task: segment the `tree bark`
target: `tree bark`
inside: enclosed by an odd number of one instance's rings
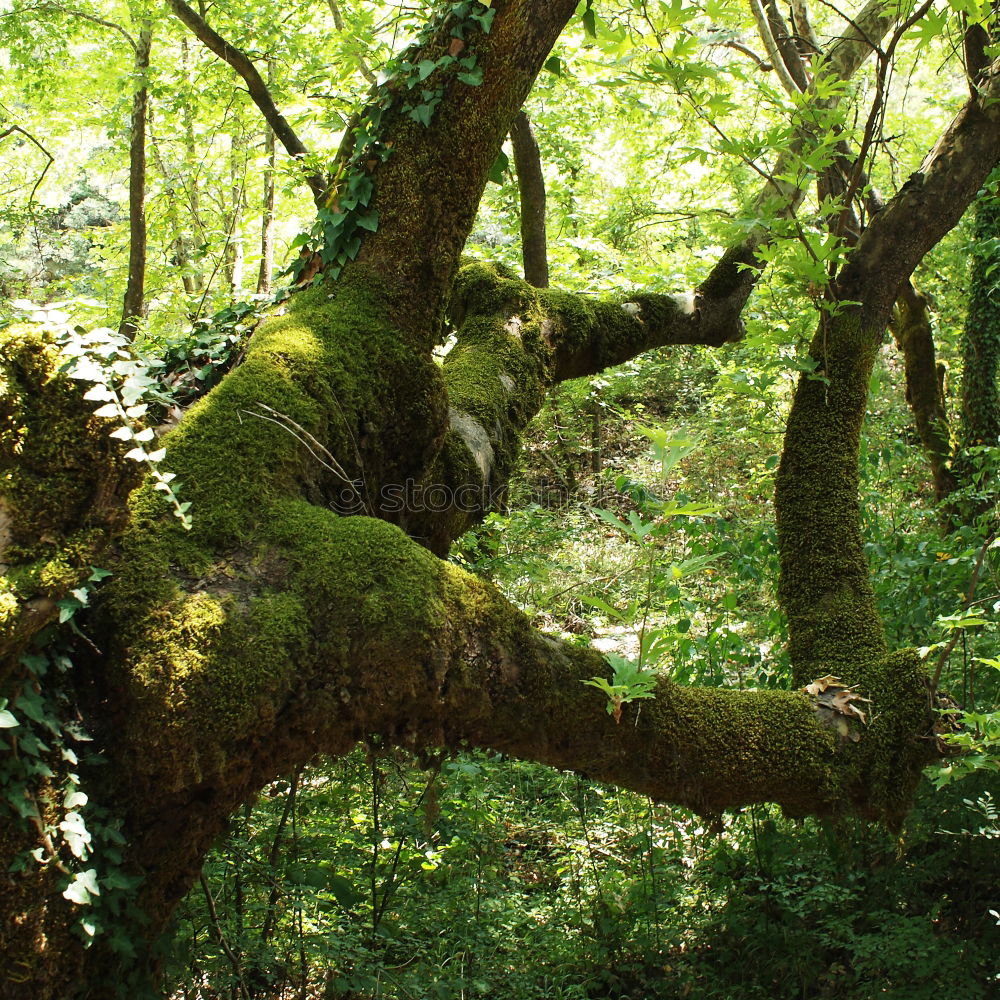
[[[129,225],[129,257],[127,281],[119,332],[130,339],[135,336],[139,323],[145,314],[145,282],[147,239],[145,207],[146,185],[146,141],[148,96],[147,77],[149,69],[152,32],[150,24],[146,23],[141,28],[135,50],[134,65],[135,87],[130,126]]]
[[[276,191],[275,186],[276,151],[274,131],[268,127],[265,131],[264,142],[266,165],[264,171],[264,189],[262,205],[261,244],[261,254],[256,291],[258,295],[268,295],[271,291],[272,274],[274,266],[275,200]],[[274,61],[272,57],[268,62],[268,86],[274,86]]]
[[[225,256],[225,270],[230,300],[233,304],[243,297],[245,246],[243,234],[243,219],[246,206],[245,188],[246,176],[246,141],[240,116],[235,115],[230,136],[230,203],[226,221],[228,234]]]
[[[549,280],[545,215],[546,197],[545,185],[539,148],[527,115],[522,111],[516,116],[510,133],[513,149],[520,201],[520,224],[524,272],[525,280],[536,287],[543,288],[548,286]]]
[[[1000,253],[997,248],[1000,237],[1000,200],[994,183],[982,192],[975,202],[975,230],[969,284],[969,301],[962,341],[963,372],[961,429],[960,434],[963,447],[987,445],[995,446],[1000,438],[1000,395],[997,384],[1000,367],[1000,295],[997,288],[997,270],[1000,265]]]
[[[908,281],[903,286],[890,326],[895,341],[904,361],[905,391],[925,456],[930,466],[936,498],[941,502],[951,495],[958,485],[952,466],[953,449],[946,403],[943,366],[937,361],[930,311],[925,296]]]

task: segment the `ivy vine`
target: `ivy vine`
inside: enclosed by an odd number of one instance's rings
[[[75,613],[89,604],[92,591],[110,572],[92,567],[89,578],[59,603],[59,626],[39,636],[43,645],[19,658],[25,673],[7,698],[0,698],[0,789],[0,803],[37,834],[38,846],[18,857],[9,870],[18,874],[36,865],[55,868],[61,874],[62,896],[79,908],[74,928],[88,947],[101,934],[111,950],[127,958],[135,955],[129,928],[143,918],[133,900],[142,879],[125,871],[123,849],[126,843],[120,819],[89,798],[80,771],[106,763],[87,747],[93,740],[80,721],[72,703],[70,676],[75,668],[71,656]]]
[[[358,255],[365,232],[376,232],[379,222],[378,212],[370,206],[374,185],[373,172],[392,155],[392,143],[380,138],[389,113],[400,100],[399,111],[419,124],[429,128],[451,77],[468,86],[480,86],[484,75],[475,53],[467,51],[467,35],[474,30],[488,35],[495,13],[487,0],[462,0],[448,4],[441,18],[429,22],[405,51],[388,62],[380,74],[375,94],[350,130],[352,154],[338,165],[311,231],[298,235],[291,245],[301,251],[289,269],[294,282],[319,281],[322,275],[336,281],[345,266]],[[427,58],[414,62],[409,56],[421,50],[444,25],[449,31],[447,50],[436,59]]]

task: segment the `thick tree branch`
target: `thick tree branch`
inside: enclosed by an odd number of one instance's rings
[[[484,76],[481,86],[469,86],[458,79],[453,66],[428,78],[427,87],[441,86],[445,96],[428,126],[415,122],[402,111],[402,99],[382,115],[382,142],[392,142],[393,155],[373,171],[374,190],[371,205],[380,218],[377,231],[365,236],[354,266],[384,285],[412,333],[428,352],[439,339],[445,303],[492,167],[546,57],[577,5],[571,0],[498,0],[489,32],[465,32],[463,56],[473,55]],[[447,13],[435,26],[422,50],[409,56],[410,63],[440,58],[450,50],[452,24]],[[422,178],[420,198],[412,197],[414,175]],[[402,82],[390,79],[385,85],[389,93],[397,93]]]
[[[798,46],[779,8],[776,0],[765,0],[768,26],[790,76],[794,81],[799,91],[805,91],[809,84],[809,76]]]
[[[302,161],[309,157],[309,151],[276,106],[270,92],[250,58],[241,50],[233,46],[212,29],[202,17],[182,0],[166,0],[168,5],[182,23],[186,26],[216,55],[228,64],[242,77],[254,102],[287,152],[295,159]],[[327,181],[320,173],[306,173],[305,179],[317,203],[321,202],[327,190]]]
[[[804,59],[820,54],[822,50],[819,40],[812,25],[806,0],[792,0],[791,7],[793,25],[795,33],[795,41]]]
[[[871,371],[894,305],[918,260],[957,222],[1000,157],[1000,65],[994,64],[982,91],[971,99],[955,118],[921,168],[873,219],[850,253],[830,295],[836,299],[831,312],[823,315],[810,349],[817,371],[800,379],[786,427],[785,444],[777,478],[775,503],[781,558],[780,598],[788,615],[793,667],[802,676],[823,663],[836,673],[853,665],[875,662],[885,654],[885,640],[872,589],[861,530],[858,488],[858,451]]]
[[[483,262],[466,264],[457,278],[451,305],[451,318],[458,327],[457,342],[445,360],[444,375],[449,407],[448,440],[429,476],[432,483],[445,487],[451,504],[431,511],[412,511],[402,525],[431,550],[444,556],[453,540],[497,505],[516,462],[521,433],[540,408],[548,391],[560,381],[597,373],[655,348],[678,344],[719,345],[742,337],[741,300],[734,307],[723,290],[720,295],[635,295],[628,301],[597,300],[554,290],[537,290]]]

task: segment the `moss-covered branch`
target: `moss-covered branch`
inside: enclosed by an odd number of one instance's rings
[[[818,367],[816,373],[800,376],[786,427],[783,451],[776,482],[775,506],[781,561],[779,597],[788,617],[792,665],[798,680],[803,684],[811,677],[831,673],[855,679],[867,664],[886,655],[882,622],[875,603],[861,532],[858,461],[861,430],[866,410],[869,379],[883,331],[862,327],[857,308],[825,319],[810,348]]]
[[[738,313],[724,289],[720,295],[632,295],[628,301],[604,300],[547,289],[539,289],[488,264],[476,261],[462,267],[454,287],[450,313],[458,329],[457,342],[443,365],[449,405],[449,432],[439,455],[418,488],[419,495],[429,499],[436,490],[437,504],[416,503],[407,523],[411,533],[439,555],[445,553],[453,540],[494,506],[505,489],[519,451],[521,433],[540,408],[549,389],[560,380],[596,373],[655,348],[673,344],[717,345],[739,338],[744,330]]]
[[[193,871],[215,828],[238,802],[263,782],[319,751],[340,754],[368,732],[408,746],[489,747],[582,773],[711,814],[757,801],[777,801],[795,815],[849,811],[892,818],[900,813],[924,752],[912,738],[929,727],[916,657],[903,653],[870,674],[864,691],[874,702],[875,724],[855,743],[822,726],[805,696],[796,693],[683,689],[661,680],[654,701],[626,711],[617,726],[605,709],[605,698],[580,681],[608,670],[598,653],[543,637],[487,584],[437,559],[385,521],[340,517],[302,500],[273,501],[249,554],[218,562],[195,581],[178,576],[148,534],[135,536],[125,552],[136,577],[117,584],[110,608],[115,624],[115,653],[105,685],[120,699],[111,741],[118,766],[128,774],[128,813],[144,832],[136,860],[146,871],[146,906],[157,913],[169,908],[179,890],[176,871]],[[158,573],[158,598],[137,612],[132,587]],[[202,828],[198,837],[177,837],[175,815],[190,812],[194,801]]]

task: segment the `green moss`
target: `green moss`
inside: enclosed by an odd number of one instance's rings
[[[245,362],[189,412],[180,427],[166,439],[166,467],[175,473],[178,496],[192,504],[193,530],[185,532],[150,483],[132,495],[130,525],[121,541],[121,558],[103,601],[102,632],[122,666],[117,676],[138,745],[148,747],[150,763],[168,747],[180,772],[203,774],[221,764],[223,749],[257,720],[271,716],[294,680],[319,669],[334,671],[348,659],[347,635],[383,633],[392,641],[394,621],[417,638],[440,626],[443,616],[425,597],[406,537],[385,522],[353,517],[349,526],[327,508],[345,487],[339,468],[370,498],[384,485],[420,475],[442,445],[447,410],[440,371],[430,358],[418,357],[375,304],[379,297],[356,279],[344,277],[335,288],[316,288],[294,296],[286,312],[269,319],[253,337]]]
[[[857,314],[849,311],[831,321],[812,344],[812,354],[820,368],[821,378],[801,377],[786,427],[784,447],[776,483],[775,506],[781,558],[779,597],[788,617],[792,662],[797,682],[802,684],[824,673],[833,673],[880,658],[886,651],[883,629],[873,593],[861,533],[858,464],[859,447],[871,369],[881,338],[880,332],[863,329]]]
[[[20,561],[32,561],[41,555],[34,547],[59,545],[63,535],[89,522],[114,516],[115,497],[107,495],[111,485],[118,487],[136,479],[134,465],[121,460],[122,449],[108,437],[112,424],[93,415],[94,405],[82,399],[84,387],[59,372],[60,358],[49,333],[24,323],[0,330],[0,484],[14,547],[11,554]]]
[[[862,737],[854,752],[851,777],[855,797],[862,811],[885,822],[892,828],[898,827],[909,810],[913,793],[924,768],[936,755],[932,729],[934,718],[931,706],[926,670],[916,650],[905,649],[886,654],[872,662],[861,664],[845,679],[858,684],[860,693],[872,701],[868,707],[869,725],[861,730]]]
[[[286,692],[290,689],[297,665],[306,654],[309,639],[308,610],[293,594],[265,592],[241,607],[232,596],[220,597],[199,591],[163,605],[145,617],[141,634],[128,650],[130,671],[127,679],[135,706],[130,720],[132,745],[143,749],[146,760],[159,768],[165,753],[174,761],[173,773],[187,781],[202,779],[225,766],[226,749],[241,737],[271,723]]]
[[[252,339],[246,360],[188,414],[179,428],[167,438],[166,466],[177,473],[183,499],[191,501],[195,537],[208,546],[233,546],[256,528],[263,512],[279,497],[299,494],[322,504],[355,482],[359,493],[376,498],[381,484],[418,476],[439,448],[445,425],[444,391],[438,366],[403,343],[395,326],[372,304],[378,298],[368,287],[344,277],[331,293],[326,285],[298,294],[291,301],[286,313],[268,320]],[[341,471],[332,470],[331,454]]]
[[[962,400],[962,442],[964,446],[996,445],[1000,434],[1000,392],[997,381],[1000,370],[1000,299],[996,284],[996,270],[1000,261],[998,242],[1000,235],[1000,198],[995,191],[995,183],[1000,175],[994,175],[994,185],[979,195],[975,204],[975,232],[970,273],[968,309],[962,337],[963,371]]]
[[[8,580],[0,577],[0,636],[7,636],[16,623],[19,606],[17,594]]]

